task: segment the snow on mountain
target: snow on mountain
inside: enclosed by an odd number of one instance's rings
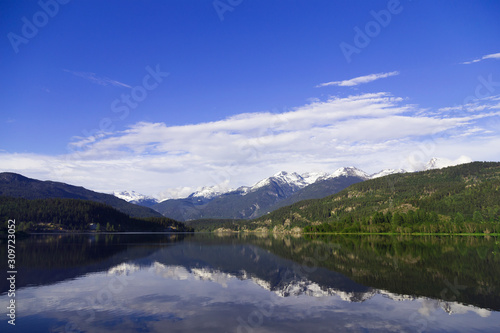
[[[365,179],[365,180],[370,178],[370,176],[365,172],[361,170],[354,167],[343,167],[338,169],[329,176],[328,178],[333,178],[343,176],[348,176],[359,177]]]
[[[389,175],[393,174],[402,173],[406,173],[406,170],[402,169],[385,169],[381,171],[374,174],[370,175],[370,179],[373,179]]]
[[[234,191],[234,189],[224,188],[220,186],[213,186],[209,187],[204,187],[188,196],[191,197],[199,197],[207,199],[211,199],[213,198],[229,192]]]
[[[269,185],[273,182],[281,186],[288,186],[295,191],[301,189],[318,181],[337,177],[346,176],[359,177],[365,180],[372,178],[367,173],[354,167],[341,167],[331,174],[324,172],[308,172],[301,174],[294,172],[291,173],[284,171],[279,172],[270,177],[263,179],[251,186],[242,186],[235,190],[230,189],[228,190],[221,189],[215,186],[213,187],[204,187],[200,190],[191,194],[189,197],[196,197],[200,198],[211,199],[226,193],[235,192],[239,192],[240,195],[244,195]],[[398,171],[390,171],[393,173]],[[387,170],[387,174],[391,174]]]
[[[471,305],[465,305],[460,303],[413,296],[414,295],[399,294],[381,289],[372,289],[365,291],[347,291],[329,287],[325,287],[306,278],[292,277],[282,283],[275,285],[270,282],[253,275],[244,270],[233,273],[228,273],[217,269],[206,267],[202,267],[190,268],[182,266],[172,265],[165,265],[155,261],[149,268],[142,267],[150,272],[169,280],[186,280],[191,279],[214,282],[226,288],[232,279],[236,279],[244,281],[249,280],[264,289],[272,292],[280,297],[294,297],[305,296],[317,298],[330,297],[338,297],[342,300],[348,302],[364,302],[371,299],[377,295],[399,302],[408,302],[420,300],[423,309],[433,310],[440,307],[450,315],[463,314],[470,312],[485,318],[491,315],[491,311]],[[108,270],[108,274],[117,275],[130,275],[140,270],[142,268],[133,264],[121,264]]]
[[[438,158],[434,157],[425,165],[424,170],[439,169],[447,167],[454,166],[458,165],[472,162],[472,161],[469,157],[461,155],[458,159],[454,160],[450,160],[445,158]]]
[[[188,198],[198,198],[204,200],[209,200],[227,193],[236,192],[241,195],[245,195],[258,189],[269,185],[273,182],[281,186],[285,185],[295,191],[301,189],[318,181],[340,177],[358,177],[364,180],[373,179],[393,174],[409,172],[403,169],[385,169],[370,175],[360,169],[352,167],[342,167],[329,174],[325,172],[308,172],[301,174],[294,172],[281,171],[268,178],[263,179],[251,186],[242,186],[236,189],[220,186],[203,187],[189,195]],[[425,166],[422,170],[437,169],[472,162],[471,158],[462,156],[455,160],[451,160],[443,158],[432,158]],[[153,199],[150,197],[143,196],[133,191],[126,191],[118,193],[116,191],[114,195],[131,202],[138,202],[136,200]]]
[[[254,191],[262,187],[269,185],[273,181],[281,185],[287,184],[292,187],[303,188],[309,184],[303,179],[303,177],[295,172],[289,173],[285,171],[280,171],[282,172],[277,173],[271,177],[262,180],[257,183],[250,188],[250,191]]]
[[[322,180],[328,178],[329,174],[325,172],[310,172],[312,173],[306,172],[308,173],[304,173],[301,175],[304,181],[309,185],[314,183],[319,180]]]
[[[124,200],[128,202],[132,202],[133,203],[148,200],[158,201],[155,198],[138,193],[134,191],[129,191],[125,190],[120,192],[116,191],[113,194],[114,196]]]
[[[282,171],[277,173],[271,177],[264,179],[260,181],[251,187],[246,189],[245,188],[245,192],[253,191],[264,186],[269,185],[273,181],[281,185],[287,184],[291,187],[296,189],[300,189],[312,184],[319,180],[326,179],[332,177],[328,173],[322,172],[309,172],[301,174],[301,175],[295,172],[289,173],[285,171]]]

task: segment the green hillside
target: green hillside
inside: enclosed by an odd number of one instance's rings
[[[252,221],[234,221],[223,225],[224,229],[241,230],[251,230],[256,229],[280,231],[303,227],[305,232],[359,232],[382,233],[390,232],[405,233],[500,233],[500,162],[475,162],[458,166],[421,172],[391,175],[355,184],[334,195],[321,199],[303,201],[279,209]]]
[[[496,233],[500,232],[500,163],[486,162],[476,162],[468,164],[423,172],[392,175],[356,184],[334,195],[318,200],[304,201],[278,210],[257,221],[274,225],[285,225],[306,227],[304,231],[322,232],[415,232]]]

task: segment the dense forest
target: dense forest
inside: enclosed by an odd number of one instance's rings
[[[163,217],[133,218],[105,204],[86,200],[72,199],[30,199],[7,197],[0,197],[0,221],[6,225],[9,219],[16,219],[16,231],[77,231],[84,230],[107,231],[177,231],[181,232],[192,231],[191,227],[186,227],[183,223]]]
[[[391,175],[355,184],[334,195],[321,199],[301,201],[288,207],[284,207],[252,221],[208,221],[204,226],[197,222],[193,225],[196,230],[212,231],[219,228],[237,231],[258,229],[273,231],[283,231],[300,228],[307,232],[376,233],[500,233],[500,163],[488,162],[475,162],[458,166],[421,172],[398,174]]]
[[[183,222],[188,226],[193,228],[197,232],[212,232],[218,230],[228,230],[237,231],[245,229],[250,229],[251,223],[249,220],[235,219],[199,219]]]

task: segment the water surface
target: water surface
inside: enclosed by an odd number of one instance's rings
[[[239,235],[218,236],[211,234],[182,235],[166,234],[82,234],[78,235],[36,235],[17,242],[17,314],[15,331],[4,318],[0,324],[1,331],[38,332],[329,332],[497,332],[500,325],[500,259],[499,240],[491,237],[304,236],[306,237]],[[4,278],[0,283],[0,308],[6,309],[8,284]],[[0,256],[6,258],[6,244],[1,243]]]

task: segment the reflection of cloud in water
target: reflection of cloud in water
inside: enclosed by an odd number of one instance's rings
[[[416,331],[408,319],[411,314],[418,313],[426,318],[432,315],[436,317],[439,324],[455,320],[463,321],[464,329],[475,327],[474,319],[478,315],[485,318],[491,315],[490,311],[455,303],[419,298],[413,300],[411,296],[398,295],[379,290],[372,290],[363,296],[326,288],[305,279],[289,281],[281,285],[292,297],[285,297],[275,290],[271,290],[270,282],[254,277],[243,271],[232,274],[209,268],[195,268],[187,269],[183,266],[167,265],[156,262],[147,267],[131,264],[120,264],[102,273],[93,273],[74,280],[46,286],[23,288],[18,297],[19,321],[29,318],[50,318],[60,323],[69,322],[75,331],[104,332],[114,331],[124,333],[139,331],[162,332],[184,332],[189,331],[220,332],[222,326],[227,331],[236,331],[242,322],[257,321],[263,324],[255,328],[253,332],[296,332],[313,331],[317,332],[356,331],[368,330],[378,332]],[[110,281],[121,279],[127,283],[125,287],[109,294],[109,299],[98,296],[109,290]],[[484,327],[491,328],[491,322],[500,318],[496,312]],[[0,306],[5,306],[7,298],[2,296],[0,300]],[[441,307],[454,315],[448,317]],[[266,311],[262,312],[262,304],[267,304]],[[65,325],[57,327],[62,333]]]
[[[107,273],[110,275],[125,275],[127,276],[141,269],[138,265],[131,264],[125,263],[123,263],[108,269]]]
[[[491,315],[491,311],[473,306],[460,304],[455,302],[447,302],[438,300],[428,299],[420,299],[421,305],[418,311],[422,316],[427,317],[433,315],[436,310],[441,309],[450,315],[454,315],[465,314],[469,312],[473,312],[483,318],[489,317]]]
[[[431,314],[432,313],[439,308],[439,305],[437,301],[429,299],[423,299],[421,302],[421,307],[418,311],[422,316],[429,317]]]
[[[149,271],[157,275],[167,279],[180,280],[187,280],[190,275],[189,271],[183,266],[167,266],[157,262],[155,262],[150,266]]]
[[[486,309],[479,308],[472,306],[464,305],[459,303],[439,302],[441,306],[447,313],[451,315],[454,314],[464,314],[470,311],[475,313],[480,316],[484,318],[488,317],[491,315],[491,311],[490,311]]]

